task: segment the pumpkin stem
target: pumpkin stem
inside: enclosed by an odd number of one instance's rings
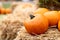
[[[34,15],[30,15],[30,17],[32,20],[35,16]]]

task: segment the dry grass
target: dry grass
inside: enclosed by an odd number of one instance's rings
[[[18,33],[16,38],[13,40],[60,40],[60,32],[55,28],[49,28],[47,32],[44,34],[36,35],[34,36],[30,34],[26,31],[24,27],[22,27]]]
[[[14,21],[4,21],[0,22],[0,40],[13,40],[16,36],[18,31],[20,30],[21,26],[20,22],[16,20]]]

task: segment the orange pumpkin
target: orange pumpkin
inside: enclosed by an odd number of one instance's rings
[[[26,29],[28,32],[28,33],[33,34],[38,34],[45,33],[45,31],[47,31],[49,23],[48,24],[48,20],[44,15],[38,14],[36,14],[35,13],[34,18],[27,20],[24,21],[24,25]]]
[[[1,7],[0,9],[0,15],[1,13]]]
[[[8,7],[5,11],[5,13],[11,13],[13,11],[9,8]]]
[[[33,13],[38,14],[45,14],[43,13],[50,11],[48,9],[44,8],[39,8]]]
[[[59,15],[58,11],[50,11],[45,13],[44,12],[44,16],[46,16],[48,18],[50,26],[56,25],[57,24],[59,19]]]
[[[2,15],[3,14],[5,13],[5,8],[1,8],[0,10]]]
[[[59,12],[59,21],[60,19],[60,10]]]
[[[60,32],[60,20],[58,23],[58,29]]]

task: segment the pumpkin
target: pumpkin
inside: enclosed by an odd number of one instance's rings
[[[36,35],[34,34],[40,34],[45,33],[48,29],[48,24],[49,26],[48,20],[44,15],[38,14],[33,15],[35,16],[30,16],[33,18],[29,19],[28,19],[24,21],[24,25],[28,33]]]
[[[52,26],[58,24],[59,16],[59,15],[58,11],[50,11],[45,13],[44,12],[44,16],[46,16],[49,22],[49,25]]]
[[[5,11],[5,13],[11,13],[13,11],[9,8],[8,7]]]
[[[5,13],[5,8],[1,8],[0,10],[2,15],[3,14]]]
[[[59,21],[60,19],[60,11],[58,11],[59,13]]]
[[[38,14],[45,14],[43,13],[50,11],[48,9],[44,8],[39,8],[33,13]]]
[[[60,20],[58,23],[58,29],[60,32]]]

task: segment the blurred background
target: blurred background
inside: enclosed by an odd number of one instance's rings
[[[1,1],[34,1],[32,0],[0,0]]]

